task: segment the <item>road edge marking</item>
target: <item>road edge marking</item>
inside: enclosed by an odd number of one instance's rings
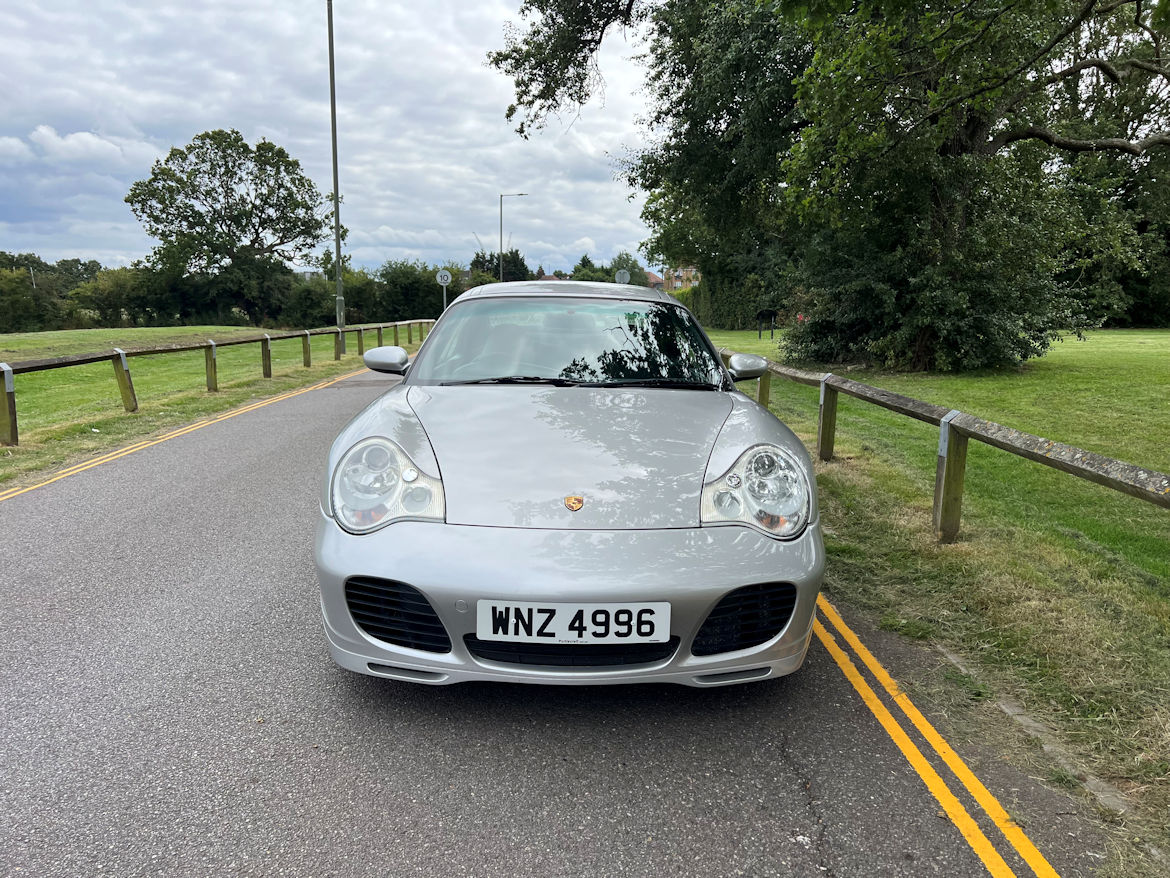
[[[29,486],[13,488],[0,492],[0,503],[85,471],[182,436],[203,428],[284,400],[327,387],[363,373],[367,369],[361,369],[269,398],[235,408],[223,413],[205,418],[166,433],[152,440],[142,440],[125,447],[104,453],[95,459],[76,464],[56,473],[49,479]]]
[[[833,636],[818,619],[814,619],[814,632],[893,742],[920,777],[952,823],[960,832],[971,848],[994,878],[1016,878],[1015,874],[961,803],[872,689]]]
[[[1059,878],[1058,874],[994,796],[918,709],[893,678],[844,621],[835,608],[823,595],[818,595],[817,605],[918,731],[975,800],[1038,878]]]

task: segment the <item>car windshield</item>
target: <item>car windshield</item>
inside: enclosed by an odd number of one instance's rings
[[[411,384],[537,383],[567,386],[577,385],[602,386],[632,385],[711,389],[719,386],[723,373],[713,350],[697,324],[685,310],[669,303],[599,298],[500,298],[473,299],[453,306],[436,327],[410,373]]]

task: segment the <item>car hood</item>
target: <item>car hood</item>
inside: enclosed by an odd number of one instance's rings
[[[427,434],[441,470],[449,524],[591,530],[698,527],[702,480],[713,444],[733,405],[727,393],[691,390],[478,385],[409,387],[407,399]],[[567,498],[581,497],[584,505],[576,512],[569,511]]]

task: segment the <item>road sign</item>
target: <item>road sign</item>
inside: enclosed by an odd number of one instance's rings
[[[616,283],[621,284],[628,284],[630,280],[630,272],[625,269],[620,269],[615,276]]]
[[[436,282],[443,287],[443,311],[447,306],[447,286],[452,282],[452,275],[447,269],[441,269],[436,273],[435,278]]]

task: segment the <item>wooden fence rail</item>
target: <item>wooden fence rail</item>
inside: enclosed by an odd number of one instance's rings
[[[940,428],[933,512],[934,529],[941,543],[953,542],[959,532],[968,440],[972,439],[1166,508],[1170,508],[1170,475],[1147,469],[1007,427],[949,408],[928,403],[828,373],[817,373],[791,368],[769,361],[768,371],[760,378],[758,398],[766,406],[770,395],[771,375],[820,389],[817,446],[817,457],[826,461],[832,459],[836,432],[838,395],[841,393]],[[725,362],[735,352],[721,348],[719,352]]]
[[[266,378],[272,378],[271,345],[273,341],[298,338],[302,341],[303,366],[307,368],[312,366],[311,336],[332,335],[334,339],[334,360],[340,360],[344,333],[357,333],[358,355],[365,353],[365,330],[372,327],[360,326],[345,329],[329,328],[262,335],[255,337],[216,342],[211,340],[202,343],[169,345],[133,350],[114,349],[106,352],[21,361],[10,364],[0,362],[0,392],[4,393],[0,406],[0,445],[17,446],[19,437],[14,376],[23,374],[107,361],[111,362],[124,407],[127,412],[135,412],[138,406],[127,358],[204,350],[206,386],[208,391],[218,391],[217,351],[223,347],[248,344],[260,344],[261,374]],[[398,344],[400,326],[407,326],[408,339],[413,340],[413,328],[417,326],[420,343],[425,337],[427,328],[435,320],[414,320],[376,325],[378,344],[382,344],[384,328],[392,327],[394,335],[394,345]]]

